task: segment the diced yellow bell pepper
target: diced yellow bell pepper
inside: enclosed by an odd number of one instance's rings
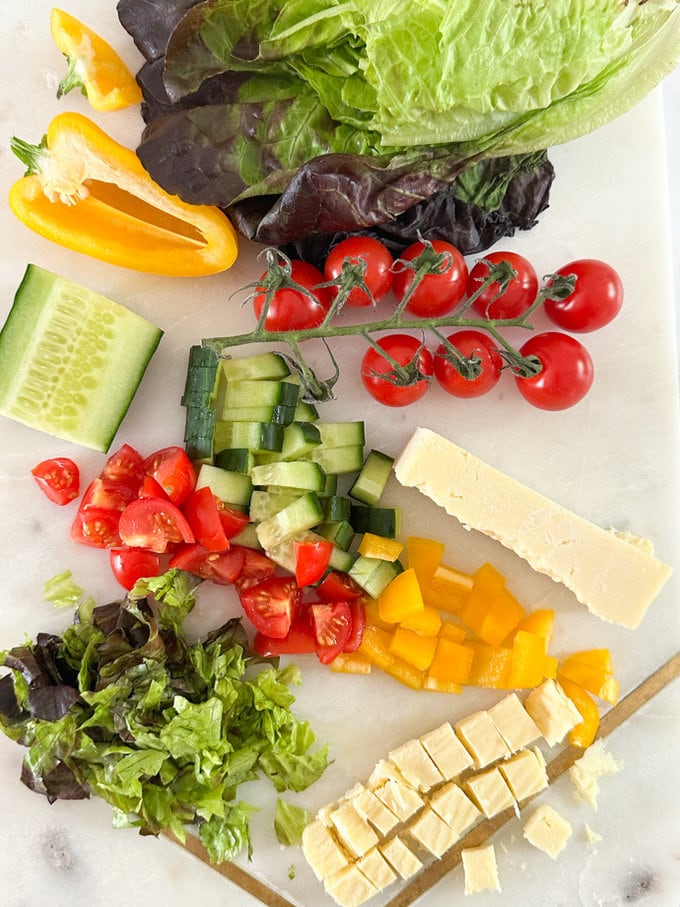
[[[472,577],[448,565],[440,564],[435,570],[430,579],[423,585],[423,595],[426,603],[450,613],[459,613],[473,586]]]
[[[422,689],[432,692],[449,693],[458,694],[462,692],[462,685],[455,683],[442,681],[428,674],[424,679]]]
[[[367,660],[381,669],[386,670],[389,665],[394,661],[394,657],[390,651],[390,645],[392,634],[379,627],[371,625],[366,625],[361,643],[358,650]]]
[[[466,630],[462,627],[450,621],[443,621],[439,631],[439,637],[460,643],[466,638],[467,634]]]
[[[412,630],[399,626],[394,632],[390,644],[390,650],[391,654],[419,670],[424,671],[429,667],[437,648],[437,637],[421,636]]]
[[[444,637],[440,637],[437,644],[436,651],[428,670],[428,676],[443,684],[463,684],[468,682],[474,654],[473,649],[468,645]]]
[[[513,689],[533,688],[539,686],[548,675],[554,678],[557,668],[557,660],[545,654],[545,640],[541,636],[522,630],[518,630],[513,637],[511,662],[507,680],[509,687]]]
[[[441,561],[445,550],[444,544],[439,541],[427,538],[411,536],[406,539],[407,560],[408,566],[414,569],[421,585],[428,581]]]
[[[540,636],[544,639],[546,652],[552,640],[553,636],[555,615],[554,610],[550,609],[538,609],[527,614],[520,622],[515,629],[510,640],[512,643],[512,638],[516,632],[525,631]]]
[[[573,727],[568,733],[568,739],[571,744],[585,749],[593,743],[599,727],[600,719],[598,707],[590,694],[577,684],[565,678],[560,678],[560,685],[564,692],[574,704],[584,720]]]
[[[507,589],[503,589],[490,603],[479,626],[473,628],[481,640],[491,645],[500,645],[518,624],[524,615],[524,609],[517,600]]]
[[[582,650],[570,653],[568,657],[570,661],[576,661],[584,663],[592,668],[605,674],[614,674],[613,660],[609,648],[598,648],[596,649]]]
[[[332,672],[366,675],[370,674],[372,669],[372,663],[360,651],[348,653],[341,653],[336,656],[330,664]]]
[[[365,556],[388,561],[393,562],[397,560],[404,548],[404,544],[396,539],[390,538],[367,532],[362,537],[358,547],[358,553]]]
[[[379,617],[387,623],[398,623],[409,616],[422,612],[425,606],[416,574],[414,568],[407,568],[393,579],[380,595],[378,601]]]
[[[437,636],[443,622],[437,609],[430,606],[426,605],[423,610],[406,618],[402,619],[400,626],[413,631],[418,634],[424,636]]]
[[[561,683],[563,679],[570,680],[595,696],[613,705],[618,702],[619,694],[619,683],[613,674],[604,670],[599,666],[593,666],[572,657],[568,657],[558,667],[557,677]]]
[[[466,685],[479,686],[500,689],[508,689],[508,677],[512,655],[512,650],[506,647],[496,646],[491,646],[483,642],[469,641],[466,645],[473,649],[473,659]]]
[[[412,689],[417,690],[422,689],[425,679],[425,672],[418,669],[399,658],[394,658],[394,660],[384,669],[386,673],[404,685]]]
[[[488,609],[495,598],[505,590],[505,578],[489,563],[485,563],[475,572],[472,578],[472,587],[467,597],[460,617],[464,623],[476,632],[481,626]]]
[[[366,616],[367,624],[382,628],[382,629],[392,631],[393,625],[387,623],[380,618],[379,611],[378,600],[366,597],[363,601],[366,612]]]

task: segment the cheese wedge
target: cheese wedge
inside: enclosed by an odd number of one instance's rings
[[[395,463],[394,473],[401,485],[417,488],[468,528],[477,530],[493,538],[523,558],[536,570],[563,584],[599,618],[630,628],[636,628],[672,573],[672,568],[655,558],[648,541],[599,527],[477,458],[469,452],[429,429],[418,427]]]

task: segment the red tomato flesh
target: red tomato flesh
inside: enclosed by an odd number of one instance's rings
[[[273,639],[285,639],[288,634],[299,607],[299,590],[293,577],[271,576],[258,583],[245,588],[239,587],[239,597],[244,611],[256,630]]]
[[[100,474],[101,478],[117,484],[126,484],[137,494],[144,476],[143,459],[140,453],[130,445],[124,444],[108,458]]]
[[[158,555],[145,549],[131,548],[111,548],[110,553],[110,563],[113,574],[122,587],[130,591],[140,578],[159,576],[160,571],[160,559]]]
[[[310,542],[298,541],[294,542],[295,564],[295,575],[298,586],[302,587],[311,585],[319,581],[324,575],[328,568],[334,547],[331,541],[322,540]]]
[[[253,640],[253,649],[259,654],[265,657],[273,657],[281,655],[295,655],[316,653],[316,644],[312,628],[307,616],[298,615],[292,622],[289,630],[284,639],[273,638],[257,631]]]
[[[64,457],[58,457],[45,460],[36,465],[31,471],[34,478],[39,487],[52,503],[62,506],[69,503],[78,497],[80,486],[80,476],[78,467],[72,459]]]
[[[119,530],[120,512],[99,506],[86,509],[79,508],[70,531],[70,537],[75,542],[93,547],[104,548],[118,547],[122,544]]]
[[[194,536],[187,521],[179,509],[169,500],[163,500],[156,498],[139,498],[130,503],[120,515],[119,532],[121,540],[129,547],[146,548],[157,553],[164,553],[172,546],[179,543],[190,543],[194,541]]]
[[[220,585],[231,585],[235,583],[242,572],[245,559],[244,555],[245,549],[239,546],[233,546],[223,552],[213,552],[196,543],[184,545],[175,552],[170,559],[168,565],[170,569],[174,568],[183,570]]]
[[[187,520],[197,542],[210,551],[217,552],[226,550],[230,545],[222,524],[216,497],[207,485],[192,492],[182,506],[182,511]]]
[[[144,474],[153,478],[162,488],[172,503],[179,506],[186,500],[195,487],[196,481],[196,474],[192,463],[184,449],[178,446],[171,446],[159,450],[153,453],[143,461]]]
[[[309,607],[309,613],[315,639],[316,654],[320,662],[324,664],[329,664],[343,651],[349,640],[352,630],[352,617],[349,602],[335,602],[333,603],[312,603]]]
[[[348,574],[343,573],[336,571],[331,571],[322,581],[316,589],[317,596],[323,601],[329,602],[338,601],[352,601],[360,598],[364,594],[362,590]]]

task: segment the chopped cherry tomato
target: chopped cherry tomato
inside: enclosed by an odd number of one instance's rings
[[[332,541],[321,540],[317,541],[298,541],[294,543],[296,581],[300,587],[312,585],[322,578],[328,568],[334,548]]]
[[[464,257],[456,247],[444,240],[419,241],[411,245],[400,255],[399,260],[413,264],[395,266],[396,273],[393,279],[393,292],[400,303],[411,290],[416,274],[425,267],[430,268],[418,282],[405,307],[407,311],[418,317],[429,318],[442,316],[452,311],[462,299],[465,294],[468,276],[468,270]]]
[[[523,397],[534,406],[541,409],[554,411],[566,409],[578,403],[588,392],[593,382],[593,364],[590,355],[586,349],[578,340],[560,332],[547,332],[532,336],[520,349],[521,356],[535,356],[542,365],[541,372],[529,377],[515,377],[516,384]]]
[[[337,571],[331,571],[324,578],[317,588],[316,593],[321,600],[326,602],[341,601],[352,601],[360,598],[363,594],[362,590],[348,574]]]
[[[136,499],[136,494],[130,485],[120,482],[116,482],[107,478],[95,477],[86,489],[80,503],[80,509],[101,508],[122,512],[131,501]]]
[[[518,317],[524,313],[536,299],[538,288],[538,277],[532,264],[523,256],[513,252],[489,252],[474,265],[468,277],[467,294],[469,298],[479,291],[480,284],[489,276],[489,268],[487,262],[496,265],[506,261],[516,273],[509,281],[505,289],[501,294],[501,286],[495,281],[489,284],[474,301],[472,307],[479,315],[492,319],[510,319]]]
[[[175,505],[180,506],[194,489],[196,482],[196,474],[192,463],[184,449],[178,446],[169,446],[153,453],[143,461],[144,474],[151,477],[160,484],[167,496]]]
[[[239,586],[239,595],[243,610],[254,626],[256,630],[273,639],[283,639],[288,635],[293,621],[298,612],[299,600],[299,590],[293,577],[271,576],[258,583],[244,588]]]
[[[223,530],[227,538],[231,539],[239,534],[251,520],[248,514],[230,507],[217,499],[219,516]]]
[[[275,574],[276,568],[275,562],[256,549],[244,548],[244,562],[242,571],[236,582],[237,587],[241,590],[257,584]]]
[[[396,368],[388,358],[371,346],[366,352],[361,363],[361,378],[368,393],[382,404],[395,407],[409,405],[423,397],[429,388],[433,373],[433,359],[431,354],[421,341],[415,337],[404,334],[391,334],[377,340],[378,345],[393,360],[398,364]]]
[[[362,600],[349,602],[349,606],[351,615],[351,629],[350,634],[343,648],[343,652],[347,653],[357,651],[361,644],[363,638],[367,620],[366,607]]]
[[[171,501],[154,498],[138,498],[131,502],[120,515],[119,530],[121,540],[129,547],[145,548],[157,553],[164,553],[172,546],[181,542],[190,543],[195,540],[188,522],[179,509]]]
[[[280,331],[312,328],[321,324],[331,304],[332,296],[329,288],[319,286],[325,282],[324,274],[312,265],[300,260],[292,260],[290,278],[303,289],[283,286],[276,290],[270,302],[265,322],[265,329],[273,331]],[[264,288],[259,286],[253,299],[255,315],[259,320],[264,306],[266,294]],[[263,273],[261,281],[266,277]]]
[[[210,551],[218,552],[226,550],[229,546],[229,542],[221,522],[217,500],[209,486],[205,486],[192,492],[182,506],[182,510],[189,524],[197,542]]]
[[[141,498],[155,497],[169,500],[168,496],[162,486],[151,476],[144,476],[139,490],[138,495]]]
[[[70,531],[70,538],[80,544],[101,548],[120,547],[122,543],[119,531],[120,512],[107,508],[93,508],[85,509],[79,508]]]
[[[252,645],[255,652],[265,657],[272,657],[289,654],[293,655],[314,653],[316,649],[315,639],[311,625],[307,617],[298,615],[292,622],[287,635],[282,639],[273,638],[259,632],[255,634]]]
[[[171,557],[168,564],[169,568],[180,569],[221,585],[233,585],[240,575],[243,568],[245,557],[245,549],[240,546],[233,546],[224,552],[213,552],[198,544],[187,544],[178,549]]]
[[[600,329],[611,322],[617,315],[622,307],[624,294],[622,282],[617,272],[607,263],[594,259],[575,260],[557,270],[556,274],[563,276],[575,275],[576,279],[574,289],[570,295],[564,299],[557,300],[547,299],[544,304],[544,309],[548,317],[561,328],[576,333],[588,332]]]
[[[114,576],[123,588],[131,590],[140,578],[158,576],[160,572],[160,559],[158,555],[144,549],[123,547],[125,548],[111,548],[110,553],[110,563]]]
[[[341,275],[346,261],[351,265],[364,264],[363,281],[366,287],[354,286],[345,299],[347,306],[364,307],[380,300],[389,292],[393,277],[392,272],[393,258],[386,246],[378,240],[369,236],[351,236],[341,241],[331,249],[324,265],[324,276],[326,281],[333,281]],[[332,288],[333,296],[337,295],[337,290]]]
[[[439,384],[447,393],[460,398],[470,398],[480,396],[491,390],[497,383],[500,377],[503,364],[503,360],[494,345],[491,337],[481,331],[469,330],[461,330],[448,335],[447,339],[456,349],[462,357],[459,370],[454,356],[442,343],[434,354],[434,374]],[[466,368],[470,377],[465,376]],[[473,376],[476,369],[480,372]]]
[[[309,614],[314,633],[316,653],[322,664],[329,664],[343,651],[349,640],[352,630],[352,617],[349,603],[345,602],[324,603],[312,603],[309,607]]]
[[[100,478],[119,484],[126,484],[137,493],[144,477],[143,458],[131,445],[124,444],[121,448],[109,456],[100,474]]]
[[[80,484],[80,475],[78,467],[74,461],[65,457],[58,457],[45,460],[36,465],[31,472],[40,488],[50,501],[61,506],[69,503],[78,497]]]

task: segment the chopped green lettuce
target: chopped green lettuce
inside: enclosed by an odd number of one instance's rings
[[[280,797],[277,799],[274,823],[275,832],[280,843],[286,846],[299,845],[302,839],[302,833],[306,825],[310,822],[312,817],[308,810],[291,803]]]

